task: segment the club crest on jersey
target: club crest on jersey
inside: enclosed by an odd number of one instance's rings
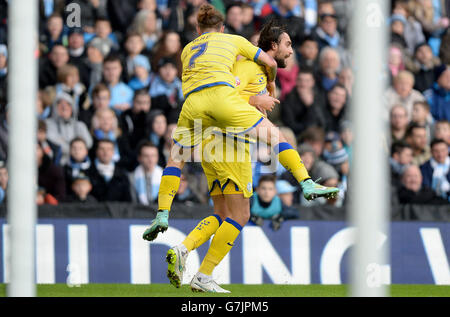
[[[239,86],[241,82],[240,81],[239,77],[236,76],[235,79],[235,85],[238,86]]]

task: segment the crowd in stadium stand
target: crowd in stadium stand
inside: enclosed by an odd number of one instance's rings
[[[171,139],[183,101],[181,86],[181,52],[185,44],[197,37],[195,25],[197,9],[207,0],[39,0],[39,88],[37,105],[38,123],[38,204],[55,204],[66,202],[125,201],[148,205],[156,202],[162,171],[168,158]],[[252,201],[253,222],[258,222],[263,217],[274,219],[273,226],[277,227],[276,215],[283,213],[284,218],[295,217],[292,206],[330,205],[341,206],[345,203],[352,152],[353,129],[348,110],[353,92],[354,77],[349,37],[351,2],[344,0],[249,0],[245,1],[211,0],[212,4],[226,16],[226,32],[243,36],[256,45],[260,27],[273,17],[285,25],[293,43],[294,53],[288,60],[287,67],[278,71],[277,82],[280,104],[269,115],[269,119],[280,127],[291,144],[295,144],[312,178],[325,186],[337,186],[342,190],[336,199],[305,201],[295,180],[279,163],[271,160],[270,151],[266,146],[254,145],[253,184],[256,193]],[[440,0],[393,0],[386,22],[390,24],[390,39],[387,65],[379,72],[389,85],[383,97],[387,130],[380,148],[390,160],[393,203],[450,204],[450,57],[449,2]],[[8,157],[8,111],[7,86],[8,70],[7,11],[8,1],[0,0],[0,200],[5,201],[8,179],[6,164]],[[210,204],[206,182],[200,163],[188,163],[183,171],[180,186],[175,202]],[[69,27],[67,21],[71,12],[67,7],[72,2],[81,7],[81,26]]]

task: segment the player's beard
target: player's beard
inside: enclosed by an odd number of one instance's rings
[[[277,67],[280,68],[285,68],[286,66],[286,59],[288,58],[284,58],[276,57],[274,58],[277,64]]]

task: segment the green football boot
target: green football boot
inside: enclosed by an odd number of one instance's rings
[[[166,257],[166,262],[168,263],[167,276],[171,284],[177,288],[180,288],[183,281],[183,274],[185,270],[185,267],[188,254],[187,250],[182,250],[178,245],[168,250]]]
[[[319,197],[324,197],[328,199],[336,197],[339,191],[339,189],[335,187],[326,187],[319,184],[318,184],[311,179],[308,179],[303,181],[299,184],[301,185],[304,197],[309,201]]]
[[[159,232],[163,233],[164,232],[168,229],[168,219],[169,211],[167,210],[161,210],[163,211],[158,211],[156,217],[151,223],[150,228],[146,229],[143,235],[143,239],[145,240],[152,241],[156,238]]]

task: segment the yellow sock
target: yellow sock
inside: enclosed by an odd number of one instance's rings
[[[189,252],[197,248],[204,243],[209,240],[212,235],[217,231],[222,222],[221,218],[215,214],[202,220],[189,234],[185,239],[183,243]]]
[[[158,196],[158,210],[168,210],[170,211],[173,200],[176,194],[179,187],[180,183],[181,170],[176,167],[166,167],[163,172],[160,185]]]
[[[214,269],[221,261],[226,255],[230,251],[234,244],[233,243],[239,234],[242,228],[239,224],[230,218],[226,218],[224,222],[220,226],[217,230],[212,241],[207,253],[199,269],[199,272],[211,276]]]
[[[310,178],[309,174],[300,157],[297,151],[293,149],[293,148],[288,142],[284,142],[279,144],[274,147],[275,153],[277,153],[279,162],[294,176],[299,183],[305,179]]]

